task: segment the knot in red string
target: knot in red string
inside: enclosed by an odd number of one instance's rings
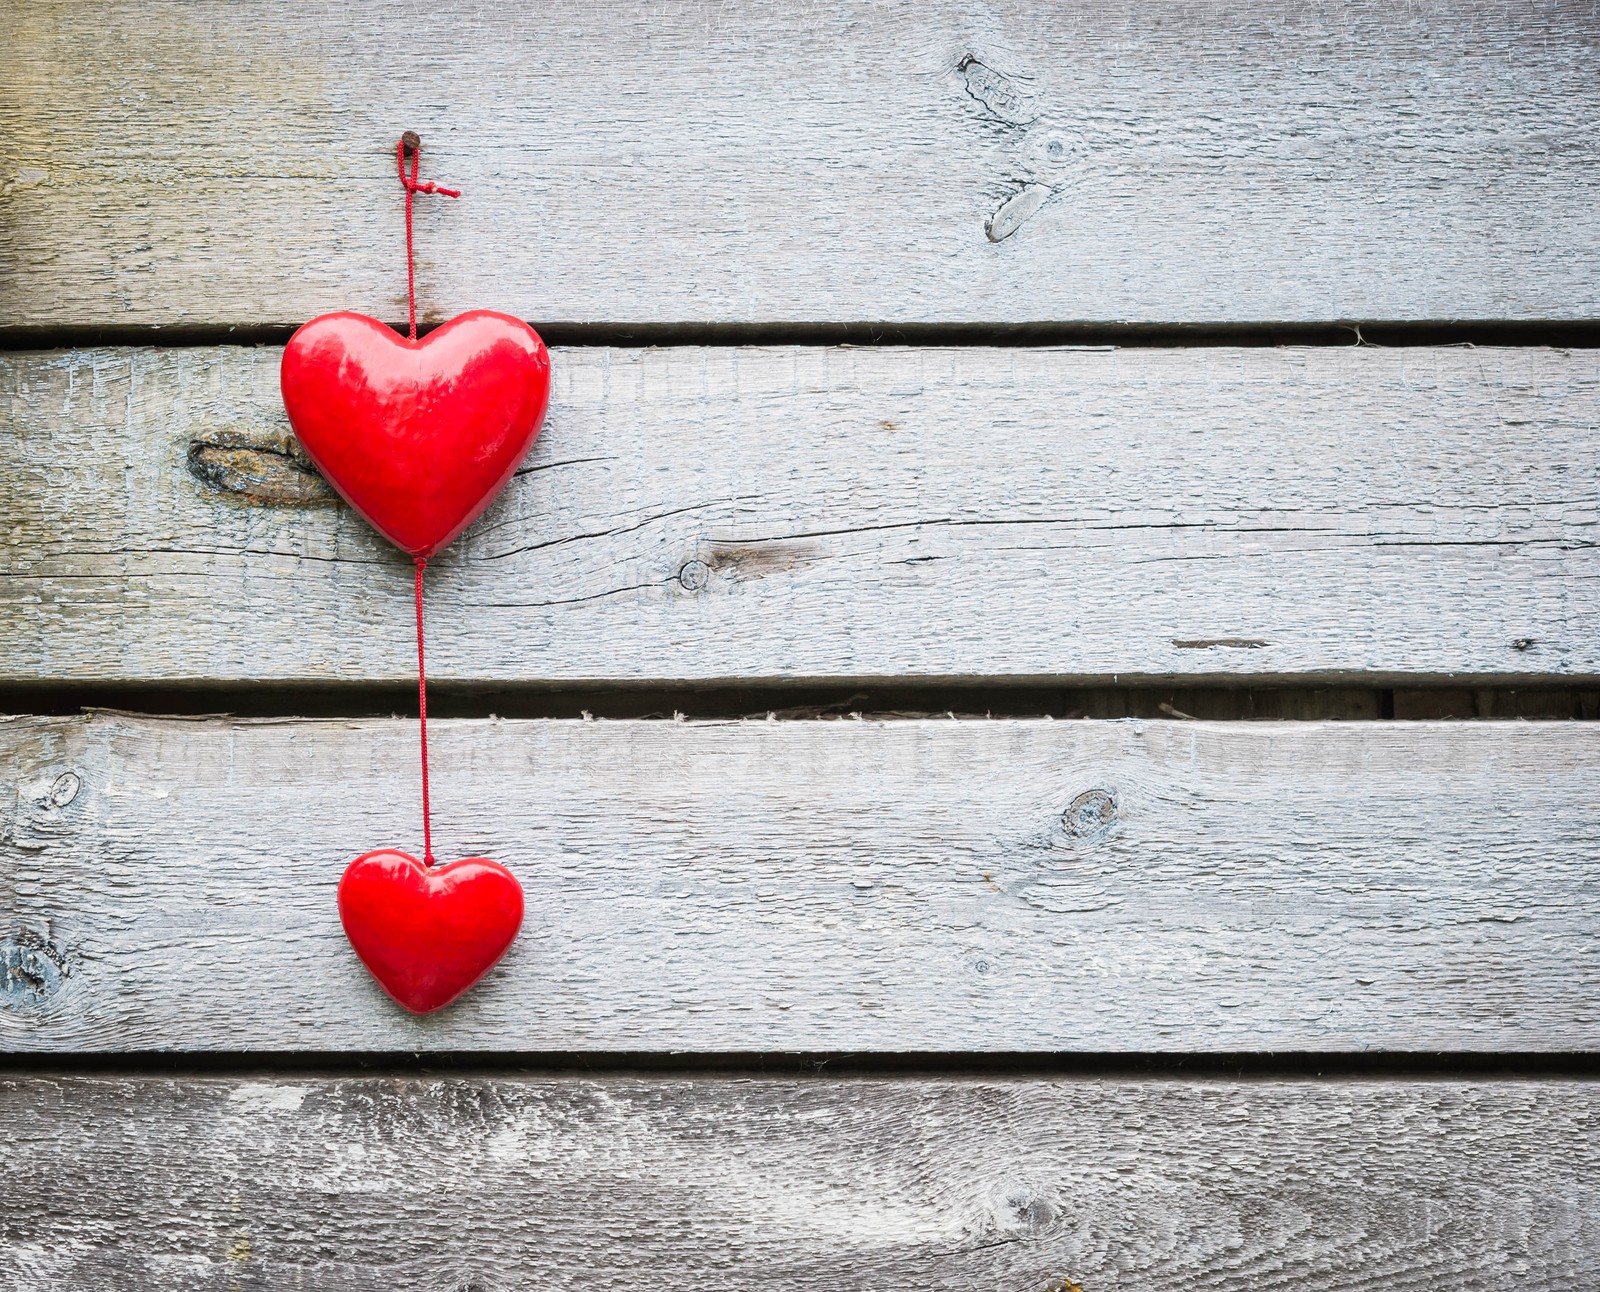
[[[458,199],[461,195],[460,191],[440,186],[432,182],[418,182],[418,176],[420,161],[420,139],[411,147],[412,163],[410,174],[406,173],[405,158],[407,147],[407,139],[403,137],[397,144],[397,170],[401,181],[409,193],[437,194]]]
[[[415,193],[437,194],[458,199],[461,195],[460,191],[442,187],[433,182],[426,182],[418,183],[415,178],[402,176],[403,181],[410,192]]]

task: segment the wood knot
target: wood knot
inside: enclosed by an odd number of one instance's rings
[[[36,1008],[58,992],[71,971],[69,959],[64,949],[49,939],[26,928],[15,935],[0,942],[0,1005],[12,1008]]]
[[[46,805],[63,809],[75,800],[81,788],[81,778],[76,772],[66,771],[57,777],[45,799]]]
[[[709,585],[711,570],[707,563],[698,559],[692,559],[681,566],[677,575],[677,581],[686,591],[695,592],[705,589]]]
[[[1119,817],[1118,807],[1114,794],[1104,789],[1092,789],[1079,794],[1068,807],[1063,815],[1063,821],[1069,835],[1076,839],[1096,842],[1109,836]]]
[[[190,444],[187,455],[188,468],[195,477],[213,489],[256,506],[308,506],[333,504],[337,495],[313,466],[295,451],[297,447],[286,441],[272,442],[252,441],[224,433],[208,440],[196,439]]]
[[[989,1237],[1004,1241],[1044,1239],[1058,1231],[1064,1219],[1063,1208],[1059,1199],[1049,1191],[1016,1181],[991,1202],[989,1224],[984,1227]]]
[[[1036,183],[1028,183],[1004,202],[985,222],[985,233],[990,243],[1000,243],[1015,234],[1042,206],[1053,193],[1049,187]]]
[[[995,119],[1009,125],[1028,125],[1038,117],[1039,109],[1026,82],[1027,78],[1010,76],[995,69],[971,54],[967,54],[956,64],[956,71],[962,76],[965,93]]]

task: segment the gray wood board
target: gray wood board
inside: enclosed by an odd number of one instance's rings
[[[7,719],[0,727],[7,802],[0,885],[4,906],[0,1047],[19,1051],[232,1050],[708,1051],[1570,1051],[1600,1047],[1600,946],[1597,942],[1600,726],[1585,724],[1051,722],[1047,720],[768,722],[453,721],[432,725],[436,849],[441,858],[486,854],[510,865],[527,890],[528,921],[506,961],[456,1007],[419,1020],[387,1002],[348,949],[335,913],[334,886],[351,857],[385,845],[419,850],[414,722],[170,720],[104,716]]]
[[[6,1217],[0,1281],[15,1292],[134,1287],[169,1289],[617,1289],[820,1292],[885,1288],[954,1292],[1256,1291],[1590,1292],[1600,1275],[1600,1101],[1593,1083],[1532,1081],[1491,1083],[1139,1081],[278,1078],[266,1080],[67,1077],[0,1080],[0,1200]]]
[[[1072,350],[847,348],[571,350],[556,353],[553,413],[527,468],[484,519],[430,567],[430,667],[436,679],[496,683],[1217,679],[1506,680],[1600,675],[1600,468],[1600,351],[1347,349]],[[0,360],[0,681],[411,681],[415,671],[411,568],[294,459],[277,383],[277,349],[220,348],[16,353]]]
[[[1236,0],[1224,4],[931,0],[911,13],[881,5],[670,3],[639,9],[564,0],[528,7],[319,0],[312,4],[60,3],[12,5],[0,61],[0,325],[291,324],[334,308],[404,318],[402,203],[391,152],[401,129],[422,133],[426,176],[462,188],[462,199],[418,198],[418,287],[427,320],[482,306],[552,323],[1051,322],[1593,318],[1600,291],[1600,140],[1592,109],[1600,90],[1600,13],[1595,4],[1477,0],[1435,5]]]

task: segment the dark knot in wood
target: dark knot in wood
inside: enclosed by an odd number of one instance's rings
[[[1076,839],[1089,840],[1104,838],[1118,820],[1118,809],[1114,794],[1102,789],[1092,789],[1077,796],[1064,813],[1064,823],[1070,835]]]
[[[217,491],[241,501],[261,506],[300,506],[329,505],[337,500],[332,489],[310,463],[302,459],[288,442],[253,442],[245,437],[222,434],[207,440],[194,440],[187,452],[188,469],[196,478]]]

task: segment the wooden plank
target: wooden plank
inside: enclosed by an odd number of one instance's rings
[[[335,915],[334,885],[349,858],[380,845],[415,848],[415,725],[404,721],[164,720],[108,716],[10,719],[0,729],[14,802],[1,846],[5,939],[0,1045],[13,1050],[1007,1051],[1578,1050],[1600,1046],[1600,949],[1596,937],[1597,725],[959,721],[726,722],[455,721],[431,728],[438,855],[499,857],[523,880],[530,918],[506,962],[457,1007],[420,1021],[387,1003],[348,950]]]
[[[1600,351],[1355,349],[1110,351],[983,349],[690,349],[560,351],[550,424],[527,470],[486,518],[430,568],[430,667],[436,679],[469,682],[653,682],[1231,679],[1494,680],[1600,675],[1600,513],[1593,446],[1600,415]],[[414,667],[410,568],[290,457],[272,349],[108,350],[6,356],[0,379],[0,476],[8,533],[0,558],[0,681],[410,681]]]
[[[465,190],[459,202],[419,202],[419,283],[427,319],[489,306],[548,323],[973,323],[1592,318],[1600,280],[1600,140],[1592,116],[1600,13],[1593,0],[1459,0],[1447,5],[1240,0],[1220,4],[930,0],[909,17],[894,6],[674,3],[622,9],[569,0],[522,7],[336,0],[296,5],[31,2],[10,19],[0,69],[0,325],[289,324],[337,307],[404,318],[401,210],[391,151],[401,129],[421,131],[429,174]]]
[[[787,1289],[898,1288],[931,1292],[1231,1288],[1588,1292],[1600,1271],[1599,1101],[1594,1083],[1538,1081],[1488,1083],[1145,1081],[278,1078],[267,1080],[67,1077],[0,1081],[0,1195],[7,1207],[0,1280],[16,1292],[51,1292],[62,1287],[335,1288]]]

